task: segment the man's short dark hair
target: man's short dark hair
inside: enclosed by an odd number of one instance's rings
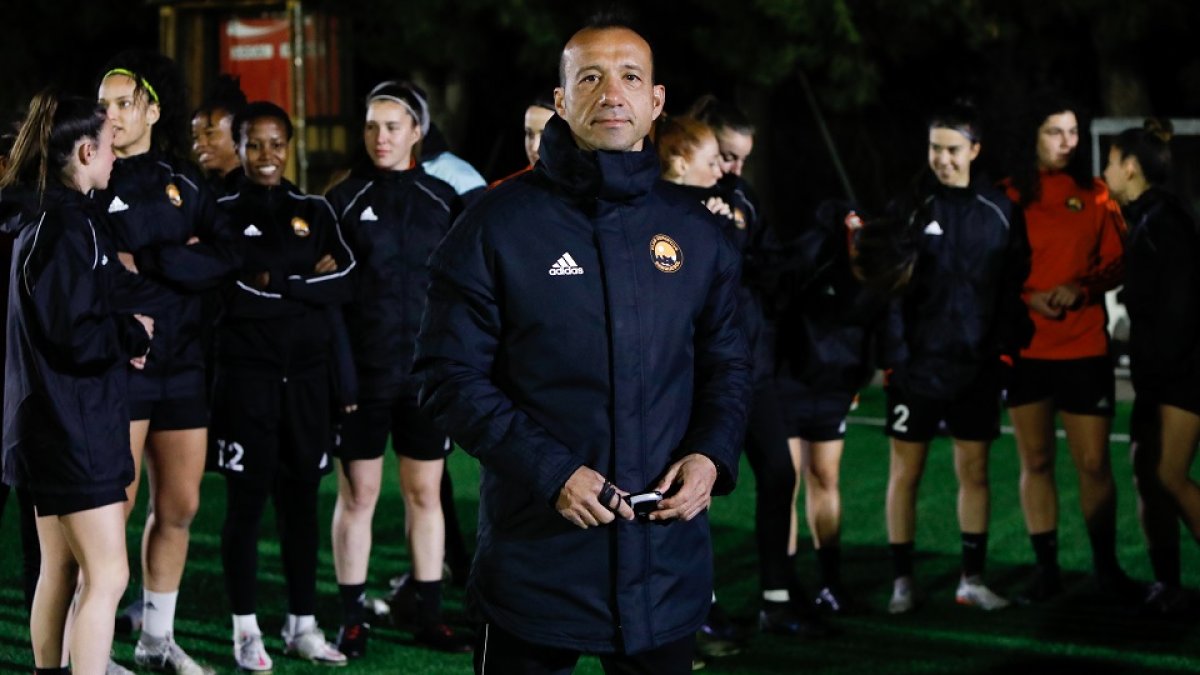
[[[649,46],[649,41],[636,26],[632,18],[628,13],[617,10],[605,10],[594,14],[577,30],[572,34],[571,38],[586,30],[596,30],[623,29],[632,32],[642,38]],[[565,44],[559,63],[559,86],[566,87],[565,58]],[[650,51],[651,61],[649,65],[651,76],[651,83],[653,83],[654,61],[653,49],[651,46]]]

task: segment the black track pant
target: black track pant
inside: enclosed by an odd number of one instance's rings
[[[763,590],[790,589],[794,586],[794,571],[789,564],[787,552],[792,511],[792,498],[796,483],[796,477],[788,446],[787,435],[775,388],[771,385],[762,385],[756,388],[749,411],[747,433],[745,444],[747,458],[754,472],[757,484],[755,520],[756,538],[759,555],[761,585]]]
[[[318,482],[301,482],[288,478],[285,470],[277,475],[274,486],[261,486],[245,480],[227,479],[227,510],[222,532],[221,552],[227,592],[233,615],[256,614],[259,533],[261,520],[268,498],[273,498],[278,533],[287,588],[288,612],[297,615],[315,615],[316,576],[318,552],[318,525],[317,512]]]

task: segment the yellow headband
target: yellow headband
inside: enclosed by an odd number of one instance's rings
[[[113,68],[104,74],[102,80],[107,78],[112,75],[117,74],[126,76],[141,84],[142,88],[146,90],[153,103],[160,104],[159,98],[155,90],[146,79],[127,69],[121,68]]]

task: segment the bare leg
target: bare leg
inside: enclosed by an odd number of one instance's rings
[[[1098,522],[1111,523],[1115,529],[1116,509],[1116,492],[1109,454],[1108,436],[1111,426],[1109,418],[1090,415],[1080,415],[1063,412],[1061,416],[1071,455],[1079,474],[1080,500],[1084,518],[1089,525]]]
[[[143,586],[153,592],[169,593],[179,590],[188,552],[190,526],[199,508],[201,483],[206,459],[207,430],[203,427],[189,430],[157,431],[151,433],[147,450],[146,462],[152,505],[148,515],[142,543]]]
[[[78,565],[70,549],[58,517],[48,516],[36,518],[41,557],[41,565],[30,616],[30,632],[35,665],[42,668],[62,667],[66,665],[67,659],[65,648],[66,623],[74,597],[79,573]]]
[[[345,470],[337,471],[338,493],[332,521],[332,538],[335,572],[338,583],[346,585],[366,583],[372,542],[372,520],[379,496],[382,476],[383,457],[373,459],[355,460],[341,466]]]
[[[1162,423],[1162,457],[1159,464],[1158,474],[1163,485],[1179,507],[1181,516],[1193,537],[1200,541],[1200,486],[1188,476],[1197,451],[1197,443],[1200,438],[1200,416],[1177,407],[1164,405],[1160,407]]]
[[[76,610],[70,644],[70,651],[73,671],[79,673],[104,673],[109,660],[114,630],[113,617],[128,581],[129,574],[124,532],[124,509],[122,504],[112,504],[107,506],[64,516],[59,519],[67,542],[79,564],[83,577],[83,588]]]
[[[1020,497],[1027,528],[1030,534],[1038,534],[1057,529],[1058,513],[1057,490],[1054,477],[1056,442],[1054,434],[1054,413],[1051,401],[1047,400],[1010,408],[1009,412],[1014,428],[1020,464]]]
[[[988,477],[988,455],[989,443],[985,441],[969,441],[954,439],[954,456],[955,470],[959,485],[957,509],[960,528],[963,533],[978,534],[987,533],[990,511],[990,493]]]
[[[797,477],[792,497],[792,508],[790,512],[790,523],[787,553],[789,557],[794,557],[798,550],[798,519],[796,508],[801,487],[801,467],[802,461],[801,457],[803,440],[797,437],[788,438],[789,451],[792,459],[793,469]]]
[[[406,510],[406,531],[413,560],[413,579],[419,582],[441,580],[444,555],[444,520],[440,500],[440,482],[445,460],[418,460],[401,456],[398,469]]]
[[[842,440],[814,442],[801,441],[801,463],[805,486],[805,503],[807,520],[815,548],[820,549],[823,545],[836,546],[840,543],[841,507],[839,483],[840,465],[844,444]]]
[[[134,463],[134,477],[132,482],[126,489],[127,500],[124,504],[124,509],[126,520],[136,504],[136,500],[140,484],[143,455],[149,431],[149,420],[135,420],[130,423],[130,433],[131,451]]]
[[[928,452],[928,444],[891,439],[891,447],[888,488],[886,499],[886,513],[888,536],[888,541],[893,544],[913,542],[915,537],[917,488],[923,472]]]

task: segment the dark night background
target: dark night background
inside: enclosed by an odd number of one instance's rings
[[[905,3],[882,0],[651,0],[614,6],[628,12],[656,50],[657,79],[668,87],[667,112],[680,113],[699,95],[710,91],[745,108],[759,128],[748,172],[775,223],[790,230],[820,199],[846,195],[803,88],[807,80],[859,200],[875,206],[904,189],[924,164],[924,118],[933,106],[964,95],[977,101],[988,128],[980,167],[995,179],[1007,173],[1003,148],[1013,146],[1010,125],[1029,91],[1048,84],[1071,94],[1094,116],[1200,117],[1200,51],[1191,48],[1200,19],[1200,2],[1160,0],[1115,3],[1096,0],[913,0]],[[615,5],[534,0],[461,0],[433,3],[423,0],[309,0],[302,7],[339,17],[345,86],[343,97],[351,139],[357,138],[362,95],[381,78],[412,77],[430,85],[434,113],[457,153],[472,162],[490,181],[522,167],[522,113],[529,99],[555,85],[558,53],[567,37],[589,14]],[[159,5],[180,3],[93,1],[7,3],[0,55],[7,75],[0,96],[0,109],[16,114],[34,91],[51,82],[83,95],[93,91],[98,66],[123,47],[158,47]],[[257,15],[265,10],[237,2],[189,2],[217,14]],[[203,48],[216,74],[215,36]],[[210,82],[188,82],[200,94]]]

